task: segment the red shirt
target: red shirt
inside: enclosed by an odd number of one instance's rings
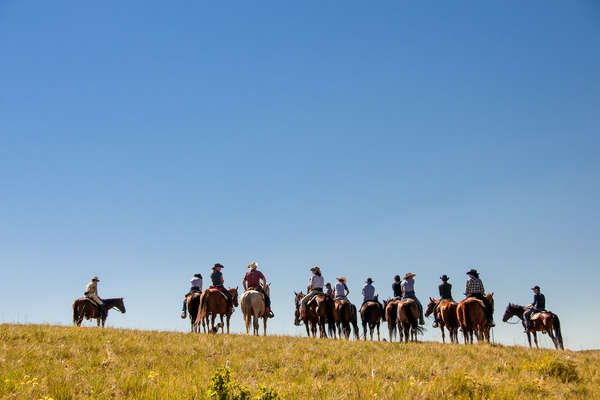
[[[261,279],[265,279],[264,275],[259,271],[257,270],[252,270],[247,272],[244,279],[247,283],[248,287],[259,287],[260,285],[260,281]]]

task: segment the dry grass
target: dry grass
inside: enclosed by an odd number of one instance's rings
[[[367,398],[450,399],[600,398],[600,352],[561,352],[489,345],[444,345],[436,343],[404,344],[353,342],[286,337],[257,338],[237,335],[202,335],[178,333],[30,325],[0,325],[0,399],[111,399],[116,398],[139,399],[205,399],[210,378],[218,368],[228,365],[236,382],[249,387],[252,393],[258,393],[260,384],[276,390],[285,399],[363,399]]]

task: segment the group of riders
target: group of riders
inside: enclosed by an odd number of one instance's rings
[[[312,273],[307,289],[308,293],[302,299],[300,309],[302,319],[306,317],[307,304],[316,296],[323,295],[329,296],[333,300],[346,300],[350,292],[347,285],[347,280],[344,276],[336,278],[337,282],[333,289],[330,283],[326,284],[319,267],[315,266],[309,269]],[[424,326],[423,308],[415,292],[415,274],[409,272],[401,279],[399,275],[395,276],[392,285],[394,299],[412,299],[417,303],[419,310],[419,324]],[[487,319],[490,326],[494,326],[492,306],[486,297],[483,283],[476,269],[472,269],[465,273],[469,276],[466,281],[465,296],[479,299],[483,302]],[[267,285],[265,276],[258,268],[258,264],[254,262],[247,266],[249,270],[245,275],[243,279],[244,290],[256,290],[263,294],[265,302],[265,313],[270,318],[275,317],[270,307],[270,298],[264,289]],[[536,285],[532,288],[534,295],[533,301],[524,314],[527,330],[532,328],[531,315],[545,310],[545,298],[541,291],[540,287]],[[222,292],[227,298],[228,306],[232,307],[232,294],[225,288],[222,270],[225,267],[217,262],[212,268],[210,289],[214,288]],[[99,278],[95,275],[87,285],[84,296],[98,306],[101,315],[106,315],[106,308],[104,302],[98,295],[98,286]],[[449,277],[445,274],[440,277],[442,283],[438,286],[440,299],[435,311],[445,302],[453,302],[452,285],[448,283]],[[383,312],[383,307],[375,293],[374,281],[368,277],[362,289],[363,302],[362,306],[369,302],[378,302]],[[196,273],[190,281],[191,288],[185,297],[202,292],[203,280],[201,273]],[[181,318],[186,318],[186,300],[184,300]],[[435,319],[434,328],[438,326],[438,313],[434,312]]]

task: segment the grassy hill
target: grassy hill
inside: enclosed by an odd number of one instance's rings
[[[600,352],[561,352],[489,345],[443,345],[438,343],[398,344],[366,342],[351,342],[288,337],[250,337],[238,335],[201,335],[180,333],[32,325],[0,325],[0,399],[9,399],[201,399],[230,389],[243,395],[250,391],[252,398],[274,398],[274,392],[286,399],[355,399],[378,398],[435,399],[600,398]],[[214,377],[215,371],[225,366],[230,367],[232,384],[226,386],[226,372]]]

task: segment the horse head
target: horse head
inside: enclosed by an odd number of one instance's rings
[[[431,314],[432,314],[434,310],[436,305],[438,304],[439,300],[434,299],[430,297],[429,300],[430,300],[428,304],[424,313],[424,316],[427,317]]]
[[[521,314],[521,307],[512,303],[509,303],[506,309],[502,319],[503,322],[506,322],[515,315],[518,316]]]
[[[270,287],[271,283],[270,282],[266,284],[263,289],[266,295],[270,297]]]
[[[124,303],[124,298],[119,298],[120,301],[118,302],[117,303],[115,307],[121,312],[124,313],[126,313],[126,309]]]
[[[240,287],[236,287],[234,288],[230,288],[229,291],[231,293],[232,297],[232,302],[234,306],[234,307],[238,307],[239,303],[238,302],[238,288]]]

